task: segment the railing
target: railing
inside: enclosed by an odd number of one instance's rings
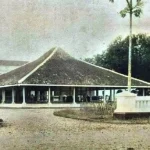
[[[117,99],[117,110],[116,108],[115,113],[119,113],[132,112],[150,112],[150,96],[137,96],[136,94],[130,93],[128,92],[129,91],[125,92],[118,94]]]
[[[148,111],[149,110],[150,112],[150,96],[137,96],[136,98],[135,105],[136,109],[143,111]]]

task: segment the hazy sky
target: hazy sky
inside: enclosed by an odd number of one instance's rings
[[[116,0],[114,4],[110,3],[109,0],[0,0],[0,59],[4,59],[25,60],[30,61],[35,59],[53,47],[57,46],[62,48],[68,52],[72,55],[78,58],[88,57],[101,52],[106,49],[109,44],[119,35],[126,36],[129,32],[129,18],[121,18],[118,13],[125,5],[125,0]],[[150,1],[146,0],[143,0],[145,3],[143,10],[143,14],[140,18],[134,19],[133,26],[133,33],[150,33]]]

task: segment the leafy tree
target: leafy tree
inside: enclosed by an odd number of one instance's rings
[[[101,55],[99,54],[93,57],[93,59],[96,65],[102,66],[107,68],[127,75],[128,73],[128,52],[129,36],[124,39],[120,37],[117,37],[109,46],[106,52],[105,50]],[[140,34],[136,35],[133,35],[132,38],[132,76],[146,81],[150,81],[150,75],[149,77],[150,71],[150,36],[148,36],[145,34]]]
[[[84,59],[87,63],[88,62],[92,64],[95,64],[95,60],[94,57],[92,58],[86,58]]]

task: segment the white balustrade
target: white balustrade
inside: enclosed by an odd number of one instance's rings
[[[138,96],[132,93],[127,92],[123,92],[119,94],[118,93],[117,100],[117,109],[114,111],[118,113],[121,112],[119,113],[128,112],[150,112],[150,96]]]
[[[138,111],[143,112],[150,112],[150,96],[137,96],[136,99],[136,106],[135,106]]]

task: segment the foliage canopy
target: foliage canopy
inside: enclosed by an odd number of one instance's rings
[[[125,14],[134,14],[136,18],[137,17],[141,17],[140,16],[142,12],[142,10],[143,4],[144,4],[142,0],[136,0],[135,6],[134,4],[133,6],[132,1],[126,0],[126,2],[127,6],[122,10],[121,9],[120,14],[123,18],[127,15]],[[109,0],[110,2],[114,2],[114,0]]]
[[[87,61],[96,65],[104,67],[127,75],[128,73],[128,50],[129,40],[129,36],[123,39],[123,38],[119,36],[109,45],[108,49],[101,54],[98,54],[92,58],[85,59],[85,61]],[[150,81],[150,75],[149,77],[150,71],[150,36],[148,36],[145,34],[139,34],[137,35],[133,35],[132,38],[132,45],[133,43],[132,52],[132,76],[146,81]]]

